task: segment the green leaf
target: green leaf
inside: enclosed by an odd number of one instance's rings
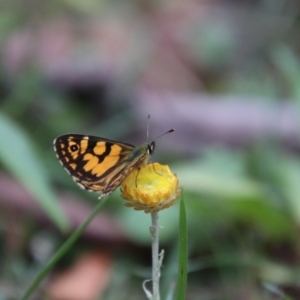
[[[186,213],[185,206],[183,197],[182,195],[180,202],[179,226],[179,256],[178,273],[176,293],[176,300],[184,300],[185,298],[187,282],[187,276],[188,254],[188,239],[187,234]]]
[[[291,47],[289,47],[284,44],[279,44],[272,50],[271,55],[271,59],[274,64],[278,69],[282,76],[285,81],[285,84],[287,84],[287,88],[290,94],[289,95],[295,102],[299,104],[300,96],[300,90],[299,85],[300,75],[299,68],[300,70],[300,65],[298,57]]]
[[[35,152],[27,135],[21,128],[6,116],[0,113],[0,137],[1,141],[0,154],[0,159],[2,163],[13,176],[22,183],[56,224],[61,230],[67,230],[67,221],[47,180],[47,176],[44,172],[43,165]]]

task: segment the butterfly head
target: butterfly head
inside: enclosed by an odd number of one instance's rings
[[[150,155],[152,155],[154,153],[155,147],[155,140],[166,134],[174,131],[174,129],[172,129],[162,134],[157,137],[150,143],[146,143],[146,147],[143,149],[145,149],[147,154]],[[148,128],[147,130],[147,140],[148,138]]]

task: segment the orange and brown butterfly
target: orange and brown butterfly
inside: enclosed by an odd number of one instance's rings
[[[101,197],[108,195],[116,189],[134,169],[140,168],[148,163],[149,156],[153,154],[155,147],[154,141],[136,147],[130,144],[95,136],[75,134],[67,134],[57,137],[54,141],[54,149],[61,164],[72,177],[75,182],[82,188],[91,191],[99,192]],[[172,128],[169,132],[175,131]]]

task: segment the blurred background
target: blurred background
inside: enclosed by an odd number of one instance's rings
[[[67,133],[80,133],[100,136],[139,145],[146,141],[147,114],[150,114],[150,140],[173,127],[176,131],[157,140],[156,152],[151,160],[168,165],[178,175],[187,208],[189,239],[189,273],[186,299],[225,300],[300,299],[300,144],[299,131],[300,83],[299,38],[300,2],[296,0],[215,0],[207,1],[94,0],[10,1],[2,0],[0,4],[0,269],[0,299],[19,299],[38,273],[67,238],[87,217],[97,202],[97,194],[81,191],[60,165],[54,154],[52,143],[57,136]],[[151,255],[149,227],[150,215],[126,208],[118,190],[110,196],[103,209],[80,238],[37,289],[33,299],[78,300],[107,299],[145,299],[141,285],[143,280],[150,277]],[[176,280],[177,262],[178,204],[160,213],[161,245],[165,252],[161,283],[162,299],[172,299]]]

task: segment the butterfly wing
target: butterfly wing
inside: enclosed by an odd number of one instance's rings
[[[107,195],[117,188],[131,171],[147,160],[149,155],[144,151],[133,151],[136,149],[133,145],[103,138],[98,137],[73,134],[68,135],[63,135],[54,140],[54,148],[59,161],[79,186],[90,191],[100,192],[102,196]]]

